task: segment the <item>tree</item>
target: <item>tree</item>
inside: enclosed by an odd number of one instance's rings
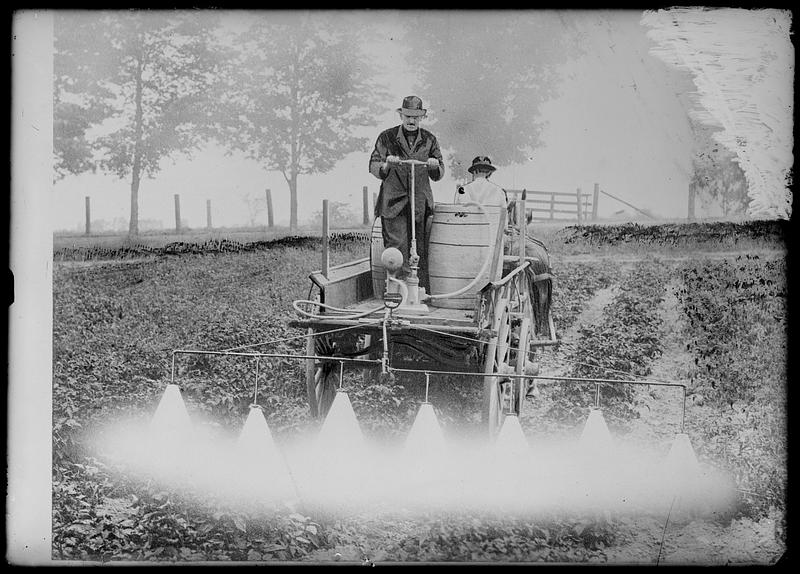
[[[383,90],[371,80],[376,71],[363,47],[364,31],[348,19],[348,14],[279,12],[253,15],[249,28],[236,39],[239,55],[220,79],[216,98],[219,103],[217,119],[220,136],[231,148],[241,150],[265,167],[282,173],[290,190],[290,229],[297,228],[298,176],[305,174],[326,173],[349,153],[365,149],[369,140],[356,134],[358,128],[372,125],[380,103],[385,97]]]
[[[716,141],[710,128],[698,125],[693,131],[696,139],[695,146],[695,153],[692,161],[693,169],[692,177],[690,181],[690,197],[696,197],[707,202],[716,202],[722,210],[724,216],[728,216],[745,213],[749,204],[748,187],[744,172],[736,161],[736,156]],[[690,213],[690,219],[695,214]]]
[[[86,133],[92,125],[91,111],[75,103],[56,101],[54,103],[54,140],[53,144],[55,153],[54,168],[54,179],[59,180],[70,174],[76,174],[90,171],[95,172],[96,166],[93,161],[91,145],[87,139]]]
[[[408,44],[413,65],[420,69],[422,77],[421,93],[425,94],[432,107],[429,111],[441,144],[452,153],[449,158],[452,175],[463,179],[474,155],[488,154],[495,165],[506,165],[524,161],[538,144],[543,125],[537,117],[538,108],[556,93],[558,78],[557,65],[577,52],[577,46],[564,32],[567,25],[563,16],[548,12],[494,13],[490,12],[434,13],[423,14],[413,19],[408,28]]]
[[[130,178],[131,200],[129,234],[138,235],[138,195],[142,177],[151,177],[159,171],[162,160],[178,153],[189,154],[198,147],[207,133],[201,129],[209,115],[207,101],[208,88],[215,74],[220,54],[214,47],[212,34],[216,24],[216,16],[187,11],[153,12],[138,11],[110,12],[92,14],[84,12],[57,12],[54,23],[55,43],[54,71],[55,77],[54,142],[58,177],[99,168],[122,179]]]

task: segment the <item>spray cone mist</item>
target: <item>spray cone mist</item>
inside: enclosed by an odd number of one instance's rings
[[[692,484],[697,482],[701,477],[701,471],[688,435],[684,433],[678,433],[672,444],[665,463],[666,473],[670,480],[678,487]]]
[[[404,453],[408,458],[412,457],[425,461],[434,462],[443,458],[447,453],[447,447],[443,433],[432,404],[428,402],[421,404],[405,442]]]
[[[592,508],[610,504],[617,490],[619,463],[613,439],[600,409],[592,406],[579,439],[574,465],[577,480],[574,485],[574,491],[577,496],[583,498]]]
[[[414,487],[418,503],[430,504],[434,500],[441,496],[441,487],[445,480],[445,473],[448,466],[448,446],[433,407],[431,403],[425,402],[421,404],[407,437],[399,460],[400,468],[397,469],[397,476],[403,476],[408,488]]]
[[[172,443],[186,439],[190,436],[192,428],[190,418],[178,386],[174,384],[167,385],[154,414],[150,426],[150,431],[155,439]]]
[[[612,437],[601,411],[599,408],[591,408],[590,412],[579,440],[579,446],[584,453],[590,455],[609,455],[613,447],[613,442]]]
[[[338,391],[327,416],[316,435],[303,438],[284,452],[276,441],[261,408],[252,404],[238,437],[225,439],[205,436],[192,423],[178,386],[168,385],[145,432],[125,433],[103,446],[125,465],[125,473],[140,472],[168,488],[189,489],[219,503],[230,503],[236,508],[269,510],[277,505],[302,500],[336,512],[368,511],[372,513],[460,511],[539,515],[543,512],[595,511],[608,510],[624,512],[663,511],[674,505],[674,515],[687,510],[694,515],[730,505],[732,488],[700,466],[686,434],[677,435],[668,456],[630,451],[623,439],[614,440],[599,409],[592,408],[577,442],[553,442],[539,437],[535,445],[529,444],[519,417],[509,412],[493,442],[450,441],[444,432],[432,403],[421,403],[402,445],[382,445],[366,440],[347,393]]]
[[[664,503],[674,504],[673,512],[679,514],[703,512],[711,508],[721,506],[732,494],[732,484],[720,476],[713,476],[712,471],[703,469],[697,459],[688,434],[678,432],[665,459],[658,469],[660,476],[660,492]]]
[[[526,462],[530,456],[530,448],[521,426],[518,415],[513,414],[507,414],[504,418],[502,426],[496,440],[495,447],[496,452],[501,459],[506,463],[521,462]]]
[[[265,501],[291,498],[294,493],[291,476],[262,411],[257,405],[251,407],[234,449],[233,477],[239,488],[242,495],[252,497],[256,500]]]
[[[150,423],[145,443],[145,463],[149,465],[156,476],[168,479],[183,484],[193,484],[202,479],[202,470],[196,467],[200,455],[198,451],[199,446],[194,440],[194,429],[178,386],[170,383],[165,389]]]
[[[368,498],[370,489],[368,483],[369,474],[368,469],[374,463],[347,393],[342,391],[337,391],[329,411],[311,450],[313,458],[305,474],[306,482],[304,488],[315,495],[320,502],[330,502],[336,500],[345,503]]]
[[[352,407],[348,394],[342,391],[337,391],[329,411],[324,421],[316,442],[316,446],[320,454],[324,451],[340,456],[356,456],[362,454],[365,447],[364,437]]]

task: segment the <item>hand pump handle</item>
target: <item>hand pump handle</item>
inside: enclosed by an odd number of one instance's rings
[[[411,219],[411,234],[410,257],[410,265],[413,271],[417,271],[417,265],[419,257],[417,250],[415,215],[415,166],[420,165],[427,165],[427,162],[414,159],[406,159],[399,162],[401,164],[411,165],[410,213]]]

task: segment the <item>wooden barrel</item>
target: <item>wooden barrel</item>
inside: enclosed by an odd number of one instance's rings
[[[385,283],[386,273],[381,261],[381,256],[384,249],[383,244],[381,218],[376,217],[372,227],[371,242],[371,269],[373,289],[374,296],[379,299],[382,299],[385,289]]]
[[[428,304],[437,307],[457,309],[471,309],[475,307],[476,295],[488,282],[499,279],[502,273],[501,259],[502,255],[502,234],[499,238],[500,244],[498,249],[498,225],[504,225],[505,210],[498,206],[483,206],[485,215],[474,205],[436,203],[428,250],[430,289],[430,294],[435,295],[455,292],[470,283],[481,270],[488,252],[491,260],[481,279],[466,292],[456,297],[430,300]]]

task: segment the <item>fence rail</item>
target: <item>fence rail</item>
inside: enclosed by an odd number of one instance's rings
[[[509,201],[517,199],[524,193],[526,197],[526,212],[529,218],[536,221],[591,221],[597,220],[598,195],[602,193],[614,199],[630,205],[618,198],[599,189],[599,184],[595,183],[593,193],[583,193],[579,187],[573,192],[515,189],[506,189]],[[374,207],[377,202],[377,193],[370,193],[368,186],[362,186],[362,197],[363,225],[368,226],[373,218]],[[175,232],[179,234],[184,230],[181,214],[180,195],[174,193]],[[268,230],[274,226],[272,191],[265,188]],[[88,236],[92,234],[90,196],[85,196],[85,221],[84,234]],[[211,199],[206,199],[206,230],[213,229]],[[569,216],[556,218],[556,214]]]
[[[600,192],[599,184],[595,183],[593,193],[584,192],[578,187],[574,193],[566,192],[519,189],[507,189],[506,192],[510,199],[525,194],[527,207],[526,212],[529,218],[535,221],[546,221],[550,220],[559,221],[575,219],[579,222],[593,220],[597,220],[597,210]],[[555,214],[566,214],[574,217],[562,218],[556,218]],[[563,206],[569,206],[569,209],[562,209]]]

